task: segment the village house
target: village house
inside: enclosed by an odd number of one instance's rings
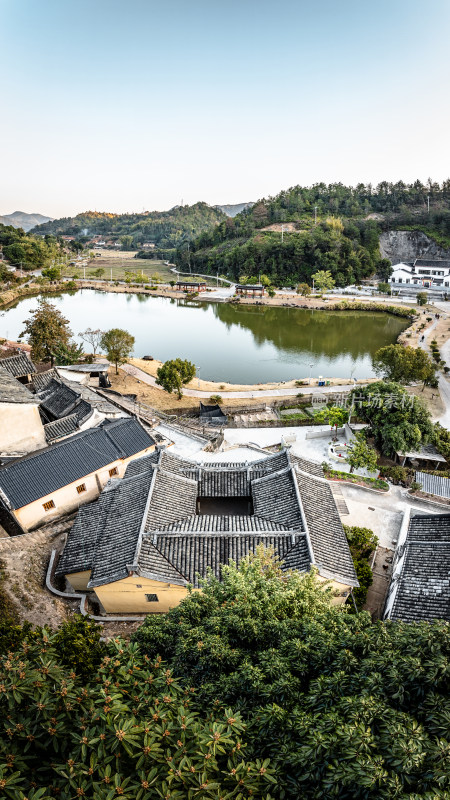
[[[50,446],[10,462],[0,469],[0,523],[8,534],[16,534],[19,526],[22,532],[26,532],[74,511],[82,505],[97,498],[110,479],[122,477],[130,461],[154,450],[156,442],[135,418],[124,418],[112,421],[105,421],[98,427],[77,433]]]
[[[4,457],[10,458],[14,456],[20,456],[45,446],[46,442],[45,433],[39,410],[40,400],[34,395],[7,369],[2,365],[11,359],[5,359],[0,362],[0,460]]]
[[[412,517],[406,531],[400,535],[395,556],[393,572],[384,614],[385,619],[410,622],[429,621],[440,619],[450,622],[450,515],[425,515]]]
[[[392,273],[389,282],[394,286],[409,284],[414,286],[426,288],[446,288],[450,287],[450,260],[442,259],[432,259],[424,257],[416,259],[413,263],[401,263],[397,264],[392,267]]]
[[[159,449],[150,455],[133,461],[127,468],[123,479],[107,485],[97,501],[81,508],[70,532],[55,574],[65,578],[75,590],[92,591],[104,611],[121,613],[164,612],[177,605],[187,594],[191,585],[198,590],[209,569],[220,579],[221,567],[231,559],[237,563],[260,545],[270,546],[284,562],[284,567],[304,572],[315,566],[322,581],[328,581],[334,592],[334,602],[343,603],[358,582],[345,534],[329,484],[324,478],[321,466],[292,456],[286,451],[249,463],[195,463],[171,454],[166,449]]]

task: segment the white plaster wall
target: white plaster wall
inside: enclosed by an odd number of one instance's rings
[[[45,435],[37,404],[33,403],[8,403],[0,402],[0,453],[19,453],[26,454],[46,446]]]

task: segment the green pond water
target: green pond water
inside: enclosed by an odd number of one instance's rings
[[[204,379],[246,384],[307,378],[311,372],[313,377],[363,378],[373,376],[372,355],[380,347],[394,342],[408,324],[407,320],[383,313],[350,311],[337,312],[262,306],[234,306],[222,303],[197,303],[133,294],[116,294],[85,289],[75,293],[50,298],[69,321],[74,336],[88,327],[106,329],[120,326],[135,336],[134,356],[141,357],[147,354],[163,361],[177,357],[186,358],[195,363]],[[17,339],[30,310],[36,308],[38,298],[26,298],[7,310],[0,312],[0,337]]]

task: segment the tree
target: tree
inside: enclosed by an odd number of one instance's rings
[[[330,270],[320,270],[312,275],[312,279],[314,282],[315,289],[321,292],[333,289],[335,285],[335,282],[333,278]]]
[[[373,366],[374,370],[377,375],[382,375],[389,381],[394,381],[398,383],[407,384],[414,382],[421,381],[426,384],[434,381],[436,367],[428,354],[423,350],[419,348],[414,348],[409,346],[405,347],[399,344],[393,344],[381,348],[374,353],[373,360]]]
[[[389,283],[384,282],[380,282],[379,284],[378,282],[378,290],[379,292],[387,295],[391,295],[392,291],[391,286]]]
[[[105,332],[99,329],[93,329],[87,328],[84,332],[80,332],[78,335],[82,340],[89,344],[92,349],[92,353],[94,357],[100,345],[104,333]]]
[[[60,268],[56,266],[46,268],[42,269],[42,276],[46,277],[51,281],[56,281],[61,277],[61,273]]]
[[[133,244],[133,237],[130,235],[124,235],[120,237],[120,241],[122,246],[122,250],[127,251],[125,250],[130,250]]]
[[[156,383],[161,386],[169,393],[176,391],[179,399],[182,399],[182,386],[190,382],[195,375],[196,369],[195,365],[189,361],[178,358],[176,359],[167,361],[157,370]]]
[[[113,328],[103,334],[99,344],[106,353],[108,358],[115,366],[115,374],[118,375],[118,366],[126,362],[130,355],[134,347],[135,339],[130,333],[122,329],[117,328]]]
[[[391,263],[388,259],[380,259],[377,269],[377,272],[382,281],[387,282],[391,276],[393,271]]]
[[[428,297],[427,292],[418,292],[416,298],[417,304],[420,306],[424,306],[427,302]]]
[[[20,337],[26,336],[28,342],[32,348],[32,356],[37,361],[50,361],[52,367],[54,363],[54,350],[57,345],[67,345],[72,334],[69,328],[69,322],[56,307],[44,298],[39,300],[37,309],[31,312],[29,318],[24,321],[25,328]]]
[[[371,447],[368,444],[363,431],[359,431],[353,438],[347,449],[347,461],[352,472],[357,469],[366,469],[372,472],[377,470],[377,452]]]
[[[278,561],[262,550],[242,561],[238,567],[232,564],[223,568],[221,582],[211,575],[200,592],[192,592],[181,604],[164,615],[149,615],[132,638],[153,664],[160,655],[173,671],[171,676],[197,689],[194,697],[204,711],[229,706],[246,721],[247,759],[270,759],[276,780],[270,794],[277,800],[348,800],[416,800],[444,796],[450,788],[447,753],[450,743],[448,716],[450,710],[448,673],[445,668],[450,652],[448,625],[444,622],[413,624],[372,622],[368,613],[348,614],[348,608],[331,605],[332,591],[317,582],[314,575],[282,571]]]
[[[306,283],[299,283],[296,290],[297,294],[299,294],[303,296],[308,296],[311,294],[311,290],[310,286]]]
[[[429,413],[419,398],[408,393],[399,383],[380,381],[352,391],[351,401],[355,408],[359,418],[368,423],[377,445],[383,455],[394,456],[398,452],[402,453],[418,449],[433,439],[433,427]]]
[[[105,274],[105,270],[102,268],[100,267],[96,269],[93,274],[97,277],[100,278]]]
[[[348,410],[342,407],[336,406],[332,406],[324,409],[315,415],[315,420],[321,422],[326,422],[330,425],[331,429],[335,428],[336,430],[346,422],[348,418]]]
[[[66,344],[62,343],[56,344],[54,348],[54,358],[57,365],[69,365],[78,363],[84,356],[83,347],[78,345],[76,342],[70,342]]]

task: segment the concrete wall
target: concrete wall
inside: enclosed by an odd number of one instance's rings
[[[157,613],[166,612],[180,603],[187,596],[187,587],[179,586],[133,575],[115,582],[98,587],[94,591],[106,613]],[[146,594],[156,594],[159,602],[149,602],[146,598]]]
[[[25,454],[46,447],[44,428],[39,413],[38,405],[34,403],[10,403],[0,402],[0,452],[6,454],[20,453]]]
[[[47,524],[57,518],[77,510],[80,506],[97,498],[110,479],[109,470],[117,467],[118,473],[117,478],[122,478],[129,462],[154,450],[154,445],[127,459],[118,459],[95,473],[91,473],[19,509],[15,510],[15,516],[24,529],[29,530],[36,528],[43,524]],[[48,511],[44,510],[44,503],[53,500],[55,507]],[[84,483],[87,490],[78,495],[76,487]]]

